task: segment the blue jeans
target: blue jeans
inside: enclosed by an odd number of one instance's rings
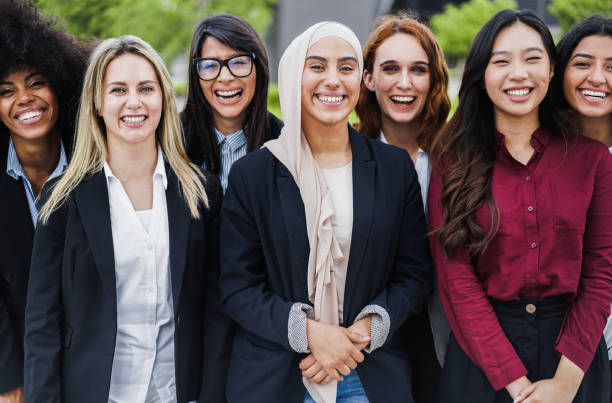
[[[344,376],[343,380],[337,383],[337,403],[370,403],[366,395],[356,370],[352,370],[348,376]],[[307,391],[303,403],[315,403]]]

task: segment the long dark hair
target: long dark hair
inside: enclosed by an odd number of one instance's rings
[[[434,139],[432,146],[433,161],[446,167],[443,175],[442,206],[444,214],[444,224],[434,232],[439,238],[443,249],[448,256],[460,247],[465,246],[471,255],[482,253],[496,232],[499,225],[499,211],[491,193],[492,172],[496,154],[495,139],[495,127],[493,105],[484,87],[484,74],[490,60],[494,41],[501,30],[517,22],[523,23],[539,33],[552,66],[556,61],[556,51],[552,36],[543,21],[532,11],[503,10],[497,13],[484,25],[476,36],[468,53],[459,93],[459,103],[453,117]],[[540,125],[555,133],[563,133],[558,116],[548,92],[539,107]],[[482,203],[488,203],[493,219],[491,229],[487,232],[476,223],[475,212]]]
[[[256,78],[256,86],[254,96],[248,107],[245,128],[247,140],[247,152],[260,148],[263,143],[270,138],[269,124],[267,114],[267,100],[269,77],[268,58],[263,41],[251,25],[242,18],[227,14],[221,14],[204,19],[198,25],[195,30],[190,49],[190,62],[188,72],[188,86],[186,104],[182,114],[182,120],[187,136],[187,151],[190,158],[195,159],[201,159],[205,162],[207,169],[216,174],[220,172],[221,164],[219,151],[214,129],[214,123],[211,107],[204,95],[200,86],[198,73],[192,61],[200,56],[201,46],[208,36],[212,36],[227,46],[242,52],[255,54]]]
[[[555,73],[551,85],[551,92],[552,98],[560,109],[567,110],[571,109],[564,95],[563,86],[564,75],[567,65],[572,54],[579,43],[584,37],[595,35],[612,36],[612,19],[604,17],[600,15],[594,15],[583,20],[571,28],[563,37],[557,45],[558,60],[555,66]]]
[[[57,125],[67,153],[70,155],[72,142],[74,135],[75,121],[83,77],[89,53],[91,49],[63,31],[54,27],[53,21],[43,18],[32,3],[26,0],[0,0],[0,72],[1,79],[28,66],[46,77],[59,105],[59,113]],[[5,136],[1,133],[9,134],[5,125],[0,121],[0,138]]]

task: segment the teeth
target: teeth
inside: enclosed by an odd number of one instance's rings
[[[145,120],[145,116],[126,116],[121,118],[124,122],[129,123],[139,123]]]
[[[22,120],[20,121],[31,119],[40,116],[42,113],[42,111],[38,111],[36,112],[27,112],[22,114],[18,116],[18,120]]]
[[[240,93],[241,93],[242,90],[238,89],[234,90],[226,91],[216,91],[217,95],[224,97],[229,97],[234,96]]]
[[[602,91],[584,90],[582,90],[582,93],[586,96],[594,97],[603,98],[606,96],[606,93]]]
[[[524,88],[526,89],[508,90],[507,89],[506,93],[512,96],[523,96],[529,93],[530,91],[530,89]]]
[[[395,102],[410,102],[414,101],[416,97],[412,96],[392,96],[391,99]]]
[[[343,96],[330,96],[318,95],[318,98],[322,101],[328,103],[334,103],[341,102],[343,98]]]

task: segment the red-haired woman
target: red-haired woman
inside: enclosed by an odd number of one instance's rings
[[[384,16],[364,47],[364,77],[356,110],[360,120],[358,130],[372,138],[403,148],[409,152],[417,172],[424,205],[426,201],[431,165],[427,154],[434,134],[439,131],[446,120],[450,107],[450,101],[447,94],[448,82],[448,70],[440,47],[432,32],[424,25],[406,14]],[[429,402],[436,401],[440,368],[444,361],[450,330],[440,301],[438,289],[434,286],[434,293],[430,296],[427,307],[428,313],[424,311],[418,316],[407,321],[396,337],[400,337],[409,352],[414,373],[413,380],[413,391],[416,402]]]

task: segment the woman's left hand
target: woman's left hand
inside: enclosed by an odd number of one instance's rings
[[[577,392],[577,388],[571,387],[563,382],[555,378],[535,382],[528,386],[520,392],[520,400],[515,400],[516,403],[571,403]]]
[[[312,353],[310,354],[300,362],[299,367],[302,371],[302,375],[306,378],[315,383],[320,384],[325,384],[329,383],[333,379],[327,372],[318,362]]]

